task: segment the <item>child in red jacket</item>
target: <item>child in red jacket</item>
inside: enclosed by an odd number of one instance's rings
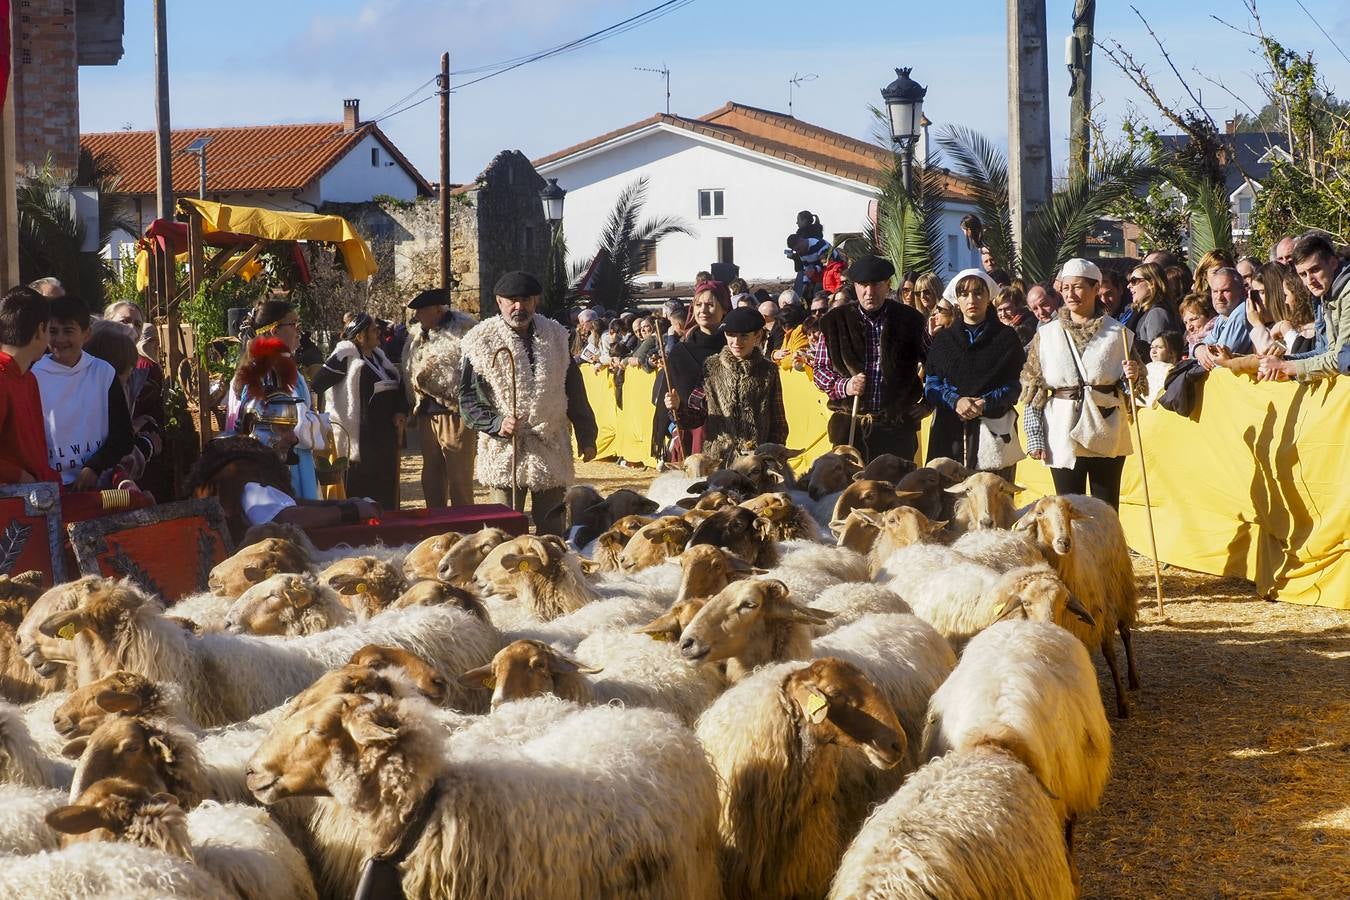
[[[47,299],[28,287],[19,287],[8,291],[0,301],[0,434],[6,437],[0,441],[0,483],[9,484],[61,480],[49,465],[39,387],[31,368],[43,355],[47,348],[49,311]]]

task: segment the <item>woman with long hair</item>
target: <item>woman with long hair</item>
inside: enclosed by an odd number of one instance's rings
[[[1232,254],[1224,250],[1216,249],[1207,252],[1201,259],[1193,274],[1193,284],[1191,289],[1193,293],[1204,293],[1208,298],[1209,294],[1209,286],[1208,279],[1211,272],[1221,268],[1234,268],[1235,263]]]
[[[1255,280],[1259,290],[1250,297],[1247,306],[1248,319],[1251,324],[1253,345],[1259,354],[1275,349],[1281,353],[1301,353],[1311,350],[1315,339],[1315,318],[1309,293],[1292,267],[1275,262],[1263,265]]]
[[[665,403],[667,390],[674,390],[685,404],[695,389],[703,386],[705,361],[726,347],[726,339],[719,327],[730,307],[729,296],[724,286],[716,282],[704,282],[697,285],[689,311],[689,317],[683,338],[667,356],[667,371],[659,372],[654,386],[653,401],[656,407],[653,432],[654,454],[660,459],[661,443],[673,424]],[[702,451],[703,434],[700,428],[682,432],[681,452],[685,456]]]
[[[1169,297],[1167,281],[1164,271],[1156,263],[1142,263],[1130,273],[1127,282],[1135,312],[1132,329],[1142,345],[1150,345],[1157,336],[1168,331],[1181,331],[1182,324]]]
[[[369,497],[387,509],[398,509],[399,448],[401,432],[407,417],[408,405],[398,369],[380,348],[380,324],[365,312],[355,314],[343,330],[341,339],[315,378],[314,390],[327,393],[327,408],[334,422],[340,424],[349,439],[347,495]]]
[[[914,301],[912,305],[926,317],[930,315],[942,297],[944,289],[944,284],[941,278],[933,272],[927,272],[920,276],[915,284],[913,296]]]

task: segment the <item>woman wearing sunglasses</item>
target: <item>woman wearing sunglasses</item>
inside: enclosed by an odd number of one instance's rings
[[[1150,345],[1154,339],[1165,332],[1180,332],[1184,330],[1180,318],[1169,297],[1166,276],[1161,267],[1154,263],[1143,263],[1132,271],[1127,281],[1135,313],[1132,326],[1136,336],[1144,346]]]

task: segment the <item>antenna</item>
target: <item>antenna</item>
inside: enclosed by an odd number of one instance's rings
[[[634,71],[642,71],[661,75],[665,78],[666,114],[670,115],[670,69],[663,61],[662,68],[634,67]]]
[[[802,83],[817,80],[818,75],[812,73],[800,74],[794,73],[794,76],[788,80],[789,88],[789,116],[793,116],[793,94],[794,88],[800,87]]]

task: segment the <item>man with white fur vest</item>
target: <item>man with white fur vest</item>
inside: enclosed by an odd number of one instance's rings
[[[460,415],[458,394],[462,357],[461,341],[476,323],[471,316],[451,309],[440,289],[429,289],[421,292],[406,305],[415,315],[403,354],[404,386],[417,423],[422,460],[421,484],[427,508],[472,504],[476,436]]]
[[[557,322],[536,313],[542,291],[541,283],[531,274],[515,270],[502,276],[493,288],[501,315],[486,319],[467,333],[461,342],[464,360],[459,391],[460,410],[469,426],[479,432],[475,473],[477,481],[490,489],[491,501],[510,505],[523,512],[526,491],[532,495],[531,515],[538,533],[562,534],[562,496],[575,479],[569,421],[583,460],[594,459],[597,428],[577,365],[571,360],[567,330]],[[513,469],[513,445],[517,458]]]

